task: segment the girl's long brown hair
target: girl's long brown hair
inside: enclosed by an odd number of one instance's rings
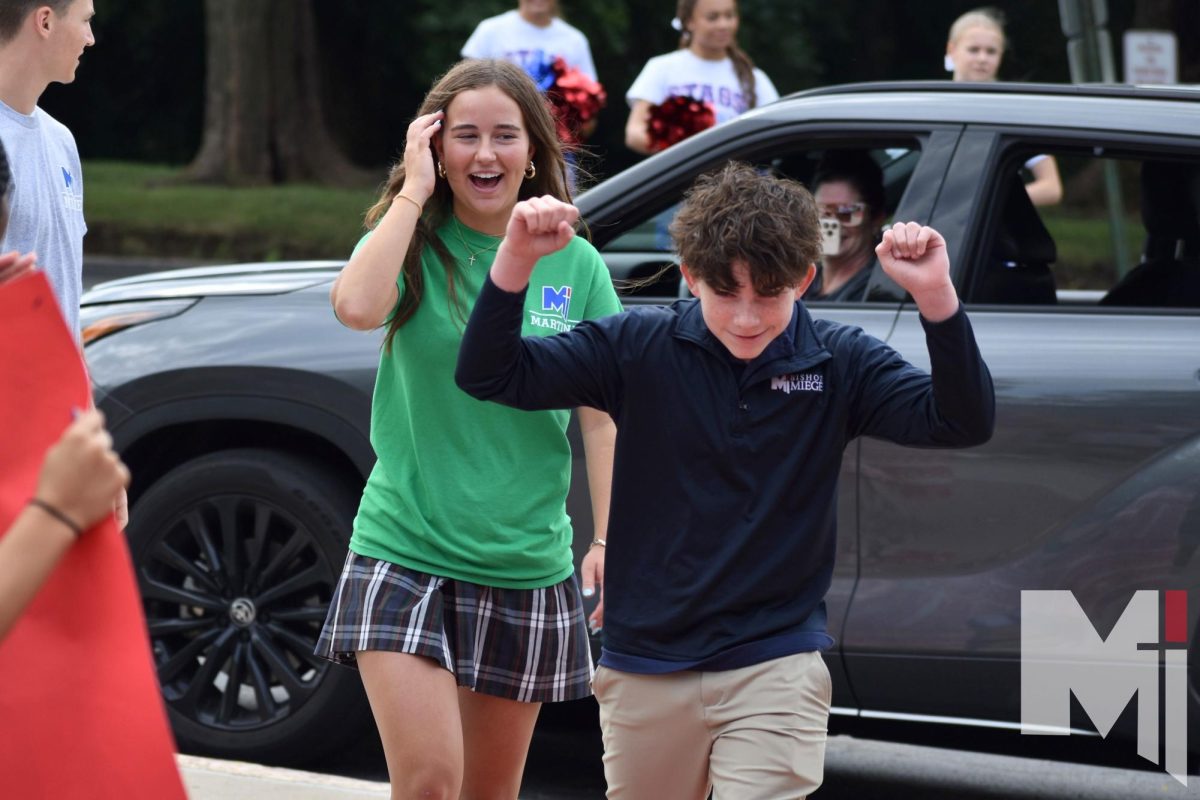
[[[758,105],[755,86],[754,65],[749,56],[734,41],[726,50],[732,62],[748,108],[754,108]],[[692,18],[698,0],[678,0],[676,16],[684,28],[680,38],[679,49],[686,49],[691,45],[692,35],[687,29],[687,22]]]
[[[571,201],[565,160],[552,115],[547,103],[529,76],[519,67],[505,61],[486,59],[467,59],[457,63],[436,81],[416,113],[417,117],[445,109],[460,92],[495,86],[517,103],[534,150],[532,160],[536,170],[536,177],[522,181],[517,200],[537,196],[550,195],[565,202]],[[389,350],[396,334],[418,309],[425,289],[420,258],[428,246],[436,253],[447,274],[450,304],[460,312],[456,291],[455,274],[458,268],[448,249],[435,232],[453,214],[453,194],[447,181],[439,177],[436,181],[435,189],[418,221],[402,266],[403,291],[398,307],[388,323],[385,347]],[[373,229],[403,186],[406,173],[402,156],[391,168],[380,198],[366,213],[365,224],[368,229]]]

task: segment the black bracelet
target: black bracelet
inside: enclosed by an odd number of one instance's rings
[[[29,500],[28,505],[34,506],[39,508],[65,525],[70,529],[77,538],[82,536],[83,532],[81,528],[62,511],[49,503],[38,498],[34,497]]]

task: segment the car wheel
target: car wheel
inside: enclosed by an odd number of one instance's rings
[[[178,466],[149,487],[133,507],[128,532],[160,684],[175,735],[181,750],[258,761],[295,762],[330,752],[361,736],[370,713],[358,674],[312,654],[341,570],[358,497],[342,481],[316,464],[279,452],[245,449],[210,454]]]

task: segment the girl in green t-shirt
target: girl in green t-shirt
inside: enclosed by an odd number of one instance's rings
[[[403,159],[393,167],[380,200],[367,214],[368,231],[330,291],[334,312],[343,324],[362,331],[387,327],[372,407],[371,437],[378,459],[363,494],[343,573],[316,651],[324,657],[358,665],[384,745],[394,795],[473,796],[501,789],[515,799],[540,703],[589,696],[592,668],[579,588],[573,573],[570,521],[565,509],[571,459],[564,411],[522,412],[476,401],[455,387],[453,373],[465,322],[518,200],[549,195],[569,203],[567,171],[552,116],[531,79],[518,67],[503,61],[469,60],[458,63],[435,83],[408,129]],[[552,335],[581,321],[621,310],[607,270],[594,247],[577,236],[571,246],[538,264],[523,321],[525,335]],[[593,409],[579,409],[597,537],[606,529],[615,429],[609,416]],[[603,577],[602,537],[583,562],[586,587]]]

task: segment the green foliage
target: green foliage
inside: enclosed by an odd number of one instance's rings
[[[301,258],[338,258],[347,256],[362,233],[362,214],[374,199],[374,190],[352,191],[305,185],[294,185],[239,189],[171,183],[180,171],[176,167],[108,161],[85,161],[85,215],[90,229],[84,247],[89,252],[237,260],[271,260]]]
[[[1135,265],[1145,242],[1145,232],[1138,214],[1130,214],[1124,218],[1124,232],[1128,243],[1123,264],[1114,254],[1109,221],[1103,212],[1088,211],[1084,212],[1064,207],[1050,207],[1039,210],[1043,220],[1055,243],[1058,257],[1054,270],[1057,286],[1061,289],[1106,289],[1114,284],[1120,276],[1116,270],[1127,271]]]

